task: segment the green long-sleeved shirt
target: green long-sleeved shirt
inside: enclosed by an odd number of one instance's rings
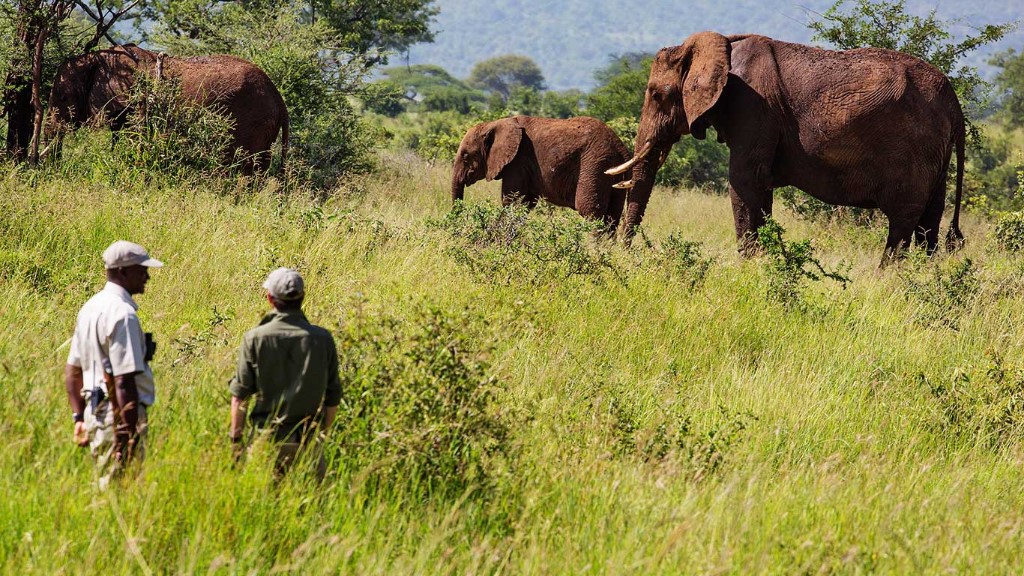
[[[231,381],[229,389],[232,395],[243,400],[255,396],[255,402],[250,411],[249,418],[255,425],[274,428],[281,431],[288,431],[316,416],[322,406],[330,407],[339,405],[341,397],[338,358],[334,339],[326,329],[311,324],[300,310],[279,311],[275,310],[267,314],[256,328],[245,333],[239,352],[236,374]]]

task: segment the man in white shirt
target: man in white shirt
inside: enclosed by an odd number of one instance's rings
[[[131,295],[143,293],[149,277],[148,268],[163,266],[161,262],[150,257],[146,250],[137,244],[121,240],[113,243],[103,253],[107,282],[102,290],[85,303],[79,312],[65,371],[65,384],[74,422],[74,439],[81,446],[89,446],[98,466],[101,489],[105,487],[133,457],[141,460],[144,455],[144,441],[147,424],[147,409],[155,400],[153,376],[149,363],[156,347],[150,335],[143,332],[136,311],[138,307]]]

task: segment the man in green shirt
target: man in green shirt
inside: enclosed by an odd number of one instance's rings
[[[268,303],[273,307],[256,328],[245,333],[239,353],[236,373],[230,383],[231,403],[231,442],[241,447],[249,397],[255,397],[249,418],[255,430],[264,431],[279,446],[275,471],[278,477],[288,470],[300,453],[311,447],[310,456],[317,459],[317,476],[322,478],[327,468],[317,437],[317,427],[326,432],[333,423],[341,397],[338,360],[334,339],[326,329],[310,324],[300,309],[305,295],[303,279],[296,270],[279,268],[270,273],[263,285]]]

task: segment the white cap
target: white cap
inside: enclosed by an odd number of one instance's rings
[[[276,299],[282,301],[293,301],[302,299],[304,296],[304,282],[302,277],[296,270],[284,267],[280,267],[270,273],[262,286]]]
[[[106,269],[110,269],[123,268],[138,265],[149,267],[163,267],[163,262],[150,257],[148,253],[142,246],[128,241],[118,240],[113,243],[104,251],[102,256]]]

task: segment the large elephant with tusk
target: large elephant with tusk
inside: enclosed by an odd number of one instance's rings
[[[772,213],[773,188],[792,185],[829,204],[881,209],[890,221],[883,263],[914,242],[925,246],[929,254],[937,248],[939,224],[945,207],[947,173],[952,153],[956,150],[956,202],[946,242],[950,250],[962,243],[959,218],[963,181],[965,131],[964,114],[947,76],[931,65],[901,52],[872,48],[835,52],[755,35],[724,36],[713,32],[701,32],[688,37],[682,45],[661,49],[653,61],[637,135],[634,158],[607,173],[622,174],[632,170],[625,217],[627,232],[640,224],[651,194],[655,176],[671,146],[687,133],[701,140],[712,126],[729,148],[729,188],[739,249],[746,254],[754,245],[757,230]]]

